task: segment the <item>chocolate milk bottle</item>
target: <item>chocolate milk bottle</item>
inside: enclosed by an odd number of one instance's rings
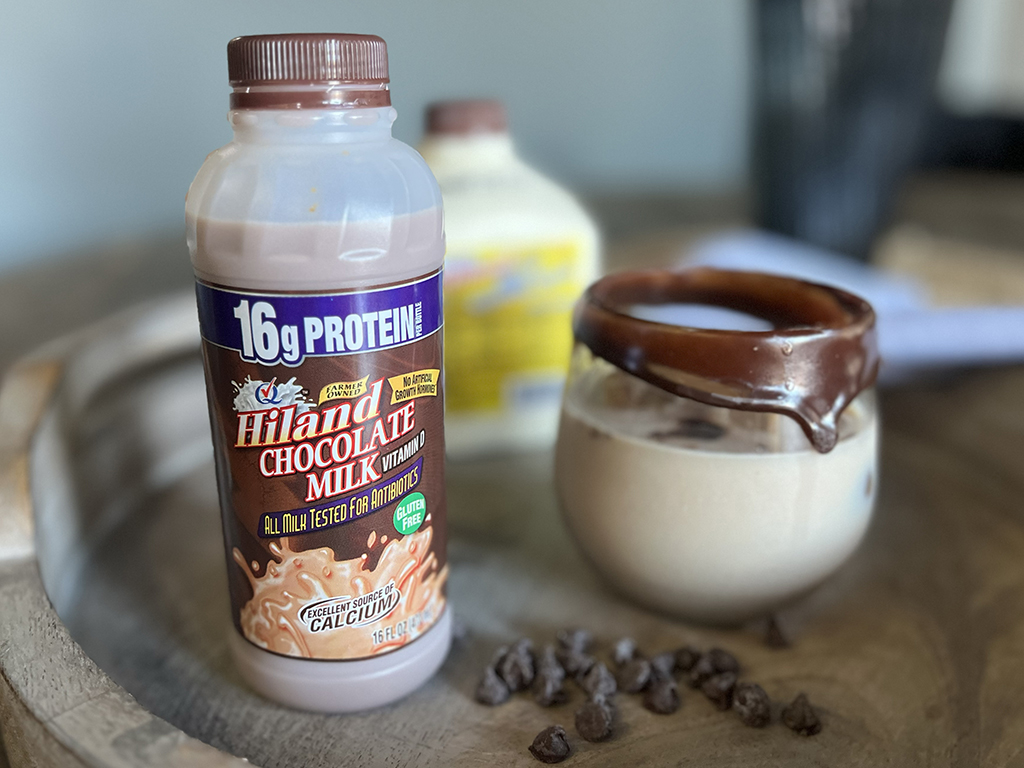
[[[390,136],[396,113],[390,103],[386,42],[369,35],[319,34],[241,37],[228,43],[233,141],[208,156],[189,190],[186,205],[187,236],[195,274],[234,626],[229,639],[237,666],[248,684],[268,698],[302,709],[336,712],[365,709],[394,701],[422,685],[441,665],[450,645],[450,611],[446,610],[446,548],[442,371],[442,266],[445,247],[440,191],[419,154]]]

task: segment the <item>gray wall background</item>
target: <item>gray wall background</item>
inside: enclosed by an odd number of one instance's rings
[[[496,96],[506,100],[522,155],[584,194],[612,194],[633,191],[716,191],[741,185],[747,168],[749,24],[748,0],[447,0],[372,0],[283,2],[266,0],[198,0],[154,1],[8,0],[0,8],[0,214],[0,270],[181,231],[186,188],[207,153],[228,141],[225,43],[235,35],[285,31],[351,31],[379,33],[389,42],[396,136],[413,144],[420,137],[423,105],[439,97]]]

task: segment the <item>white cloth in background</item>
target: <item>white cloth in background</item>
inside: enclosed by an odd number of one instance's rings
[[[922,287],[907,277],[894,275],[859,262],[780,236],[754,230],[740,230],[712,237],[698,243],[678,263],[681,267],[699,265],[782,274],[836,286],[861,296],[871,302],[877,312],[883,380],[893,380],[923,369],[1001,364],[1024,361],[1024,306],[989,306],[946,308],[930,307]],[[671,322],[670,311],[662,319]]]

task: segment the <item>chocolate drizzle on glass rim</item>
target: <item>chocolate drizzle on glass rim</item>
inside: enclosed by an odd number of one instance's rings
[[[758,273],[699,268],[686,271],[635,271],[609,275],[590,286],[576,306],[573,322],[574,337],[597,356],[635,376],[673,394],[711,405],[746,411],[774,412],[796,420],[817,452],[826,453],[836,447],[839,418],[852,400],[876,380],[879,363],[874,311],[865,300],[836,288],[785,277]],[[636,305],[694,304],[721,307],[763,319],[773,326],[769,331],[745,331],[698,328],[648,321],[629,314]]]

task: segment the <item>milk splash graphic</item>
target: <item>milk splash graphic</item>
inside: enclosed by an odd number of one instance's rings
[[[243,383],[231,382],[236,392],[233,403],[236,412],[246,412],[266,410],[270,408],[296,404],[296,414],[301,414],[311,409],[314,404],[306,400],[303,387],[295,383],[295,376],[284,383],[278,384],[275,378],[269,382],[254,380],[247,376]]]
[[[428,525],[418,532],[391,541],[381,535],[379,544],[384,547],[374,570],[367,570],[368,553],[347,561],[335,561],[333,550],[326,548],[296,551],[288,537],[270,545],[270,550],[277,561],[270,561],[263,576],[257,576],[258,564],[250,566],[237,548],[233,549],[233,559],[243,570],[253,590],[253,597],[242,607],[239,618],[243,635],[258,647],[287,656],[328,659],[367,657],[404,646],[430,628],[443,612],[445,606],[444,587],[448,572],[447,565],[439,569],[435,554],[429,549],[434,530]],[[399,603],[373,623],[315,631],[302,616],[303,608],[309,605],[387,592],[396,589],[401,597]],[[378,542],[374,531],[366,542],[371,551]]]

